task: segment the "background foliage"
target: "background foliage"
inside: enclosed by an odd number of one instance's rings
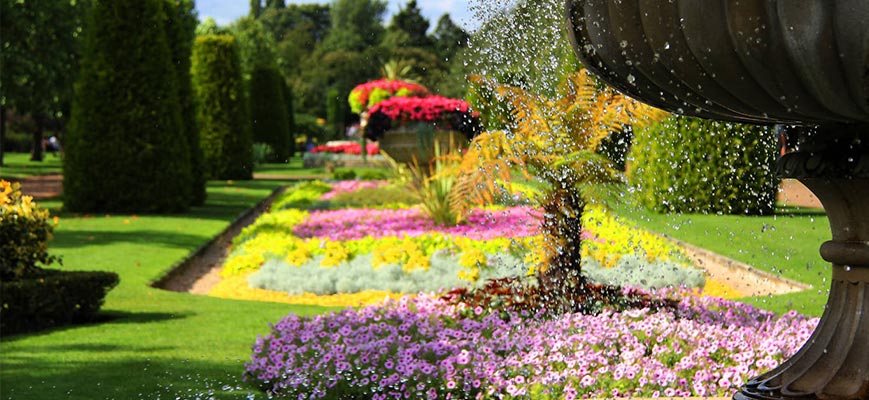
[[[236,41],[234,37],[227,35],[206,35],[197,37],[194,43],[192,59],[192,70],[197,117],[205,163],[205,168],[209,177],[217,179],[250,179],[252,175],[252,137],[245,93],[242,81],[241,68]]]
[[[88,22],[82,66],[76,88],[71,125],[66,142],[64,173],[65,206],[70,210],[85,211],[176,211],[186,209],[192,202],[192,178],[189,146],[184,135],[178,92],[178,74],[172,63],[172,52],[166,31],[167,17],[163,0],[125,1],[95,1]]]
[[[636,196],[645,207],[661,212],[715,213],[734,214],[771,214],[774,210],[778,181],[775,177],[774,166],[777,156],[777,140],[770,127],[726,123],[679,116],[674,116],[661,123],[644,129],[637,130],[629,157],[628,174],[631,184],[636,186]]]

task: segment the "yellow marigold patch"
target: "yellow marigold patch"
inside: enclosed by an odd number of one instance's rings
[[[744,294],[722,281],[711,277],[707,275],[706,279],[706,283],[701,293],[702,295],[707,296],[719,297],[727,299],[736,299],[745,297],[745,294]]]
[[[214,297],[231,299],[275,302],[291,304],[296,304],[326,306],[364,306],[379,303],[387,299],[398,299],[406,295],[397,293],[372,290],[349,294],[340,294],[319,296],[314,294],[308,293],[300,295],[288,295],[287,293],[249,287],[247,279],[251,272],[225,277],[207,294]]]

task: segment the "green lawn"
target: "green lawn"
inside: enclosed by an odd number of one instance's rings
[[[61,221],[50,247],[52,252],[63,257],[63,269],[115,271],[121,278],[120,285],[110,292],[103,309],[104,322],[81,326],[65,327],[34,334],[5,337],[0,342],[0,399],[185,398],[202,397],[213,392],[219,398],[243,398],[250,390],[239,381],[244,364],[256,335],[268,332],[268,324],[290,313],[306,314],[326,312],[326,308],[228,300],[151,289],[148,284],[224,228],[241,213],[287,181],[252,181],[235,183],[211,182],[207,205],[179,215],[76,215],[60,212]],[[60,205],[59,200],[40,203],[55,212]]]
[[[117,271],[122,283],[109,294],[99,323],[61,328],[33,334],[3,337],[0,343],[0,399],[189,398],[237,398],[262,397],[239,380],[255,336],[268,332],[268,324],[290,313],[307,314],[327,312],[327,308],[227,300],[170,292],[148,287],[150,283],[168,271],[175,264],[219,232],[238,215],[288,180],[277,179],[240,182],[210,182],[208,205],[178,215],[76,215],[60,211],[60,199],[40,203],[62,218],[49,249],[64,258],[64,269]],[[806,314],[819,315],[825,300],[829,267],[818,255],[818,245],[830,237],[825,215],[790,208],[775,217],[744,217],[697,215],[660,215],[622,204],[617,211],[645,227],[712,250],[747,263],[814,286],[813,290],[789,295],[745,299],[775,312],[794,308]],[[7,155],[7,163],[0,175],[9,177],[61,171],[50,155],[44,165],[33,166],[25,156]],[[328,177],[322,169],[302,169],[299,160],[286,164],[268,164],[257,167],[257,172],[294,177],[317,175]]]
[[[793,309],[805,314],[820,316],[827,297],[831,266],[819,256],[820,243],[832,239],[827,218],[820,210],[792,208],[779,208],[776,216],[742,216],[687,214],[657,214],[629,204],[616,205],[617,213],[629,218],[645,228],[710,250],[750,265],[760,270],[812,285],[813,289],[785,295],[747,298],[743,301],[777,312],[782,312]]]
[[[36,162],[30,161],[30,153],[4,153],[4,162],[0,169],[0,178],[9,179],[22,179],[34,175],[57,174],[61,173],[61,161],[60,157],[45,153],[43,162]]]

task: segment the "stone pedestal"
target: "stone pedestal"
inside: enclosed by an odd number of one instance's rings
[[[806,138],[802,150],[784,156],[779,163],[779,173],[786,177],[798,179],[819,198],[827,212],[832,232],[832,240],[822,244],[820,251],[823,258],[832,263],[833,271],[829,297],[825,312],[814,334],[799,352],[777,368],[751,380],[734,398],[738,400],[769,399],[869,399],[869,130],[865,127],[845,127],[837,126],[813,132],[816,138],[824,138],[823,142],[810,136]]]

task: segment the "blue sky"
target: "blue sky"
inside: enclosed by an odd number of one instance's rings
[[[417,0],[417,5],[423,14],[430,22],[430,29],[433,29],[441,15],[449,13],[454,22],[467,30],[472,29],[478,25],[473,19],[473,14],[469,8],[469,2],[465,0]],[[249,10],[249,0],[196,0],[196,7],[201,20],[207,17],[213,17],[219,25],[225,25],[242,16],[247,14]],[[408,0],[388,0],[388,8],[385,24],[389,21],[390,17],[406,4]],[[287,0],[288,4],[295,3],[299,4],[308,3],[329,3],[329,1],[301,0]]]

